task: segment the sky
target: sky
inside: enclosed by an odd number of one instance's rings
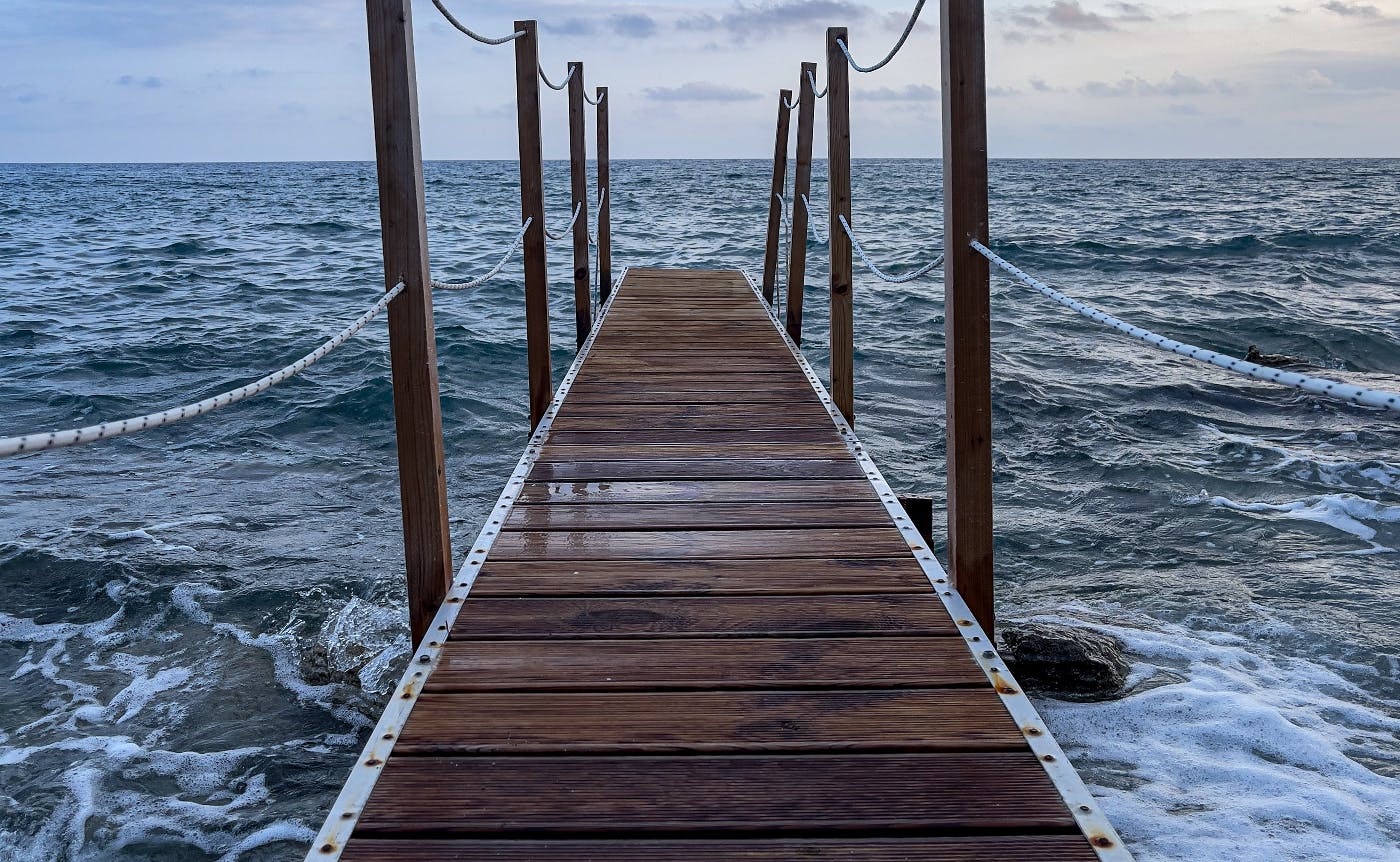
[[[986,0],[989,147],[992,157],[1400,157],[1400,0],[1290,0],[1283,2],[1068,0],[1025,2]],[[353,0],[5,0],[0,25],[0,162],[372,160],[373,156],[364,5]],[[443,0],[461,21],[488,35],[505,35],[516,17],[540,20],[542,63],[557,82],[570,59],[584,61],[586,84],[610,87],[613,158],[769,157],[778,89],[796,87],[801,60],[822,61],[825,27],[848,26],[852,53],[865,65],[883,57],[907,21],[914,0],[660,0],[653,2]],[[516,150],[513,47],[482,47],[454,30],[428,0],[413,0],[423,152],[428,159],[514,159]],[[852,74],[852,150],[855,157],[928,157],[940,153],[938,0],[930,0],[908,44],[889,65],[874,74]],[[567,157],[566,96],[545,88],[542,101],[546,158]],[[823,126],[819,118],[817,156],[822,156]]]

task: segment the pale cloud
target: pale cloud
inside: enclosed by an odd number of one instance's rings
[[[1138,76],[1127,76],[1113,83],[1090,81],[1078,88],[1081,94],[1093,97],[1151,97],[1155,96],[1178,97],[1192,95],[1229,94],[1236,91],[1234,86],[1220,79],[1201,80],[1178,71],[1160,81],[1150,81]]]
[[[647,98],[657,101],[676,102],[734,102],[754,100],[761,98],[760,94],[752,90],[710,82],[688,82],[678,86],[670,87],[650,87],[643,90]]]
[[[1320,4],[1322,9],[1342,16],[1374,20],[1381,19],[1385,17],[1381,10],[1373,5],[1354,2],[1344,2],[1344,0],[1328,0]]]
[[[931,86],[922,84],[910,84],[899,88],[884,87],[872,89],[855,91],[852,96],[853,100],[897,102],[902,101],[935,101],[940,97],[937,89]]]

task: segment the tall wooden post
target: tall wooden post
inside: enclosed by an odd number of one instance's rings
[[[815,106],[816,100],[807,78],[815,73],[816,63],[802,63],[798,89],[799,94],[797,136],[795,158],[794,186],[792,196],[792,233],[787,280],[787,294],[786,329],[793,341],[800,345],[801,337],[807,244],[809,231],[809,213],[803,199],[810,194]]]
[[[610,211],[612,197],[610,189],[608,97],[608,87],[597,87],[595,96],[597,103],[596,125],[597,145],[597,184],[603,197],[599,205],[597,224],[597,262],[600,291],[599,300],[600,304],[608,299],[611,292],[611,256]]]
[[[544,198],[543,192],[537,21],[515,21],[515,30],[525,33],[515,41],[516,77],[521,205],[522,221],[532,219],[523,239],[525,309],[529,382],[530,426],[532,433],[542,419],[551,401],[552,379],[548,309],[548,285]]]
[[[832,397],[848,423],[854,424],[853,359],[852,246],[839,217],[851,220],[851,182],[848,63],[836,40],[849,43],[846,28],[828,28],[826,60],[828,91],[826,98],[828,113],[828,134],[830,297],[830,356]]]
[[[786,167],[790,120],[788,103],[791,99],[791,90],[782,90],[779,94],[772,173],[762,286],[763,297],[770,306],[774,303],[778,268],[778,253],[783,216],[779,197],[785,193]]]
[[[578,215],[573,227],[573,263],[576,316],[577,343],[580,347],[587,338],[592,326],[591,289],[588,230],[589,218],[587,195],[584,80],[583,63],[576,61],[568,63],[571,74],[568,85],[571,196],[570,215],[578,208]]]
[[[387,290],[402,281],[406,288],[389,306],[388,319],[410,625],[415,646],[422,638],[452,582],[452,564],[426,228],[410,0],[366,0],[383,255]]]
[[[943,170],[945,254],[946,410],[949,562],[952,580],[982,627],[991,634],[994,622],[989,262],[969,247],[970,240],[988,241],[988,170],[984,57],[984,16],[982,0],[942,0],[941,27],[942,44]]]

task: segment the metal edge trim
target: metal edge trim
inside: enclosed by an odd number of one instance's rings
[[[829,414],[849,451],[854,456],[951,617],[956,621],[965,644],[1012,717],[1097,856],[1105,862],[1132,862],[1133,857],[1034,707],[997,652],[995,641],[980,627],[933,552],[900,505],[898,499],[835,404],[809,362],[789,336],[773,308],[764,301],[758,283],[748,270],[740,270]]]
[[[540,453],[557,414],[590,351],[606,317],[620,290],[629,268],[623,267],[614,281],[613,290],[599,312],[593,328],[576,355],[539,426],[531,436],[516,467],[463,562],[422,643],[411,658],[401,678],[306,855],[307,862],[337,862],[352,835],[360,815],[420,694],[423,685],[438,665],[445,641],[489,552]]]

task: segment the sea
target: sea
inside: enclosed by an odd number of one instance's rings
[[[992,292],[997,604],[1000,618],[1090,626],[1121,639],[1133,664],[1126,696],[1095,702],[1036,697],[1038,707],[1140,862],[1400,859],[1400,417],[1257,382],[1150,349],[994,274]],[[0,861],[300,859],[395,682],[408,650],[387,334],[381,319],[297,379],[209,416],[119,439],[0,461]],[[299,357],[366,310],[383,292],[374,165],[369,163],[0,165],[0,437],[79,426],[187,403],[252,380]],[[1056,288],[1169,337],[1240,356],[1253,344],[1354,384],[1400,390],[1400,160],[995,161],[991,164],[991,246]],[[526,346],[519,255],[489,284],[434,298],[453,546],[466,549],[520,454],[527,434]],[[904,285],[879,281],[858,262],[854,289],[856,429],[895,488],[944,500],[943,286],[939,272]],[[615,265],[758,268],[762,262],[770,169],[767,161],[615,161],[610,194]],[[519,226],[518,169],[510,162],[428,162],[425,171],[432,273],[452,281],[483,273],[502,255]],[[940,163],[932,160],[856,161],[853,226],[872,261],[897,274],[929,261],[941,248]],[[549,249],[555,382],[573,358],[572,268],[567,240]],[[827,244],[810,236],[804,351],[825,376]],[[554,230],[569,218],[567,164],[546,164],[546,204]],[[826,206],[825,164],[818,162],[811,201]]]

